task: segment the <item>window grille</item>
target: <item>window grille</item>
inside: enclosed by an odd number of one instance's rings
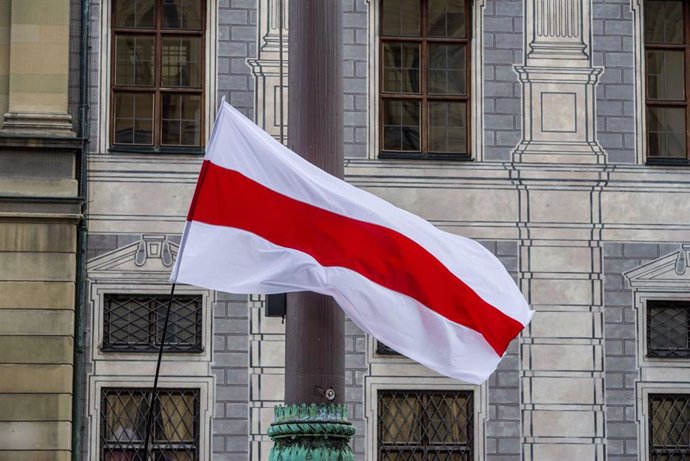
[[[150,441],[151,455],[147,461],[194,461],[199,459],[199,389],[174,390],[163,389],[157,391],[154,401],[154,417]],[[113,388],[103,390],[101,397],[101,427],[100,440],[101,448],[100,461],[146,461],[143,452],[147,412],[150,389],[125,389]]]
[[[140,295],[110,294],[105,296],[104,305],[104,329],[102,349],[105,352],[155,352],[159,350],[169,295]],[[176,295],[173,299],[165,342],[165,352],[202,352],[201,336],[202,332],[202,297],[195,295]]]
[[[648,356],[653,357],[684,358],[690,358],[690,301],[650,301],[647,306],[647,341],[648,345],[647,352]]]
[[[690,394],[651,394],[649,398],[649,448],[651,461],[690,461]]]
[[[376,353],[380,355],[401,355],[401,354],[385,344],[377,340],[376,345]]]
[[[421,391],[387,390],[378,392],[378,461],[444,461],[448,460],[469,461],[473,459],[473,394],[469,391]]]

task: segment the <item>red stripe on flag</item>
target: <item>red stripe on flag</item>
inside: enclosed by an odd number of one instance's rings
[[[380,285],[413,298],[425,306],[451,321],[467,327],[480,333],[500,357],[523,328],[522,324],[486,302],[423,247],[400,233],[382,226],[346,217],[291,198],[270,189],[236,171],[226,169],[205,160],[203,167],[203,183],[197,186],[196,197],[187,219],[213,225],[237,228],[253,233],[277,245],[309,254],[322,265],[348,268]],[[392,309],[396,306],[381,306]]]

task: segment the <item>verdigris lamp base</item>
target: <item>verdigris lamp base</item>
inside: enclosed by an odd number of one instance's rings
[[[350,447],[350,440],[356,430],[347,419],[347,408],[340,404],[295,404],[275,407],[274,420],[268,430],[268,434],[274,442],[274,447],[269,456],[269,461],[299,461],[303,460],[320,461],[354,461],[354,457]]]

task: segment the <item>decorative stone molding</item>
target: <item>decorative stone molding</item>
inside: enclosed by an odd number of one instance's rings
[[[631,288],[637,291],[652,290],[666,290],[687,292],[690,288],[690,271],[687,270],[690,263],[690,244],[682,244],[678,251],[674,252],[627,272],[623,274],[626,278]]]
[[[603,69],[592,67],[590,44],[590,0],[528,0],[526,4],[525,26],[527,43],[524,66],[515,66],[523,88],[523,116],[522,139],[512,154],[515,162],[549,163],[602,164],[606,162],[604,151],[596,140],[595,87]]]
[[[72,129],[72,117],[65,113],[25,113],[9,112],[4,115],[4,122],[0,133],[15,136],[22,135],[35,136],[72,137],[76,136]]]
[[[316,461],[355,461],[350,445],[350,440],[356,431],[347,418],[347,407],[343,405],[324,404],[320,405],[310,404],[275,406],[275,418],[268,431],[268,435],[274,440],[275,445],[269,457],[269,461],[295,461],[309,459]]]
[[[260,0],[258,16],[262,19],[259,22],[258,57],[247,61],[252,70],[255,80],[255,120],[258,125],[281,142],[287,142],[287,99],[288,51],[288,0]]]
[[[553,163],[600,164],[605,163],[605,153],[596,140],[596,126],[594,89],[602,70],[601,68],[515,66],[523,87],[523,139],[514,152],[515,162]]]
[[[122,275],[131,275],[138,278],[144,276],[167,280],[173,263],[178,253],[179,245],[169,241],[165,235],[145,234],[138,241],[93,259],[87,263],[87,269],[91,275],[114,273]]]
[[[580,65],[587,66],[589,58],[587,54],[588,43],[585,42],[589,34],[585,35],[583,17],[585,13],[589,18],[589,1],[577,0],[531,0],[526,3],[527,17],[534,19],[526,22],[529,42],[528,65],[551,65],[556,64],[552,60],[561,61],[565,59],[583,61]]]

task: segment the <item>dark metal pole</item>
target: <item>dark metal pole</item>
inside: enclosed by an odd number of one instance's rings
[[[344,401],[344,314],[332,298],[314,293],[304,292],[288,294],[286,313],[286,353],[285,406],[275,406],[275,418],[267,432],[274,442],[268,461],[302,461],[306,459],[317,459],[331,461],[355,461],[349,442],[356,429],[347,421],[347,410]],[[289,0],[288,147],[332,175],[343,178],[343,157],[342,8],[342,0]]]
[[[342,0],[289,0],[288,144],[291,149],[332,175],[343,178],[343,95],[342,72]],[[335,402],[343,403],[344,385],[344,315],[331,297],[305,292],[288,295],[286,319],[286,404],[299,403],[327,403],[326,390],[331,389],[335,392]]]
[[[143,461],[148,461],[150,435],[154,414],[155,400],[158,384],[159,377],[162,358],[169,320],[170,313],[176,284],[172,284],[165,316],[164,324],[160,341],[160,345],[157,362],[153,387],[150,394],[148,405],[148,409],[146,421],[144,440],[144,456]]]

